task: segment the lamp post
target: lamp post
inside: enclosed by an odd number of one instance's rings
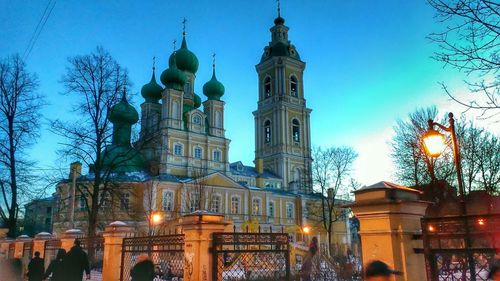
[[[149,222],[150,224],[150,231],[149,235],[154,235],[155,231],[155,226],[156,226],[161,223],[163,218],[161,214],[158,212],[152,212],[150,216]]]
[[[447,127],[441,124],[435,122],[431,119],[428,120],[429,129],[426,131],[422,137],[425,150],[428,155],[434,158],[439,157],[445,148],[445,136],[433,128],[435,126],[446,132],[450,133],[453,147],[454,162],[457,174],[457,178],[460,197],[460,216],[462,217],[465,230],[464,244],[466,252],[470,273],[471,280],[476,280],[475,266],[473,256],[470,250],[471,244],[467,218],[467,212],[465,198],[465,189],[464,191],[461,163],[461,159],[459,146],[455,129],[455,121],[453,113],[448,114],[449,119],[448,120],[449,126]]]

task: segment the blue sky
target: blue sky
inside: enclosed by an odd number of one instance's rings
[[[351,145],[360,153],[354,176],[363,184],[369,184],[382,180],[394,180],[388,141],[397,118],[403,118],[417,107],[437,104],[443,110],[453,107],[436,82],[443,81],[454,87],[460,80],[460,75],[430,58],[436,47],[425,38],[429,33],[440,29],[433,17],[433,11],[424,0],[403,1],[399,0],[363,1],[318,0],[314,1],[283,0],[281,4],[283,17],[290,28],[289,37],[307,65],[304,77],[305,94],[308,106],[313,109],[311,117],[312,142],[316,145]],[[269,30],[276,15],[276,2],[272,0],[232,1],[117,1],[69,1],[58,1],[27,61],[29,70],[38,73],[41,84],[40,89],[50,104],[43,112],[47,118],[71,118],[71,98],[60,95],[63,89],[59,81],[65,70],[67,57],[91,52],[98,45],[104,46],[129,71],[132,82],[133,103],[138,110],[142,99],[139,88],[150,80],[152,56],[157,56],[157,68],[161,71],[166,68],[174,38],[180,43],[183,17],[187,18],[188,47],[196,54],[200,62],[194,90],[201,95],[203,85],[211,77],[211,53],[217,52],[217,78],[227,87],[223,99],[226,103],[225,122],[227,135],[231,139],[230,162],[241,160],[250,166],[254,156],[254,124],[252,112],[257,106],[257,77],[255,68],[270,37]],[[34,0],[18,1],[0,0],[0,57],[18,52],[23,53],[48,0]],[[40,142],[33,149],[32,154],[40,168],[56,167],[56,151],[60,140],[49,132],[44,120]]]

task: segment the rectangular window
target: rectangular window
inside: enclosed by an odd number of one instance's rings
[[[240,201],[239,197],[232,197],[231,200],[231,214],[239,214],[240,212]]]
[[[79,198],[79,207],[80,211],[82,211],[86,210],[86,206],[87,208],[86,203],[85,197],[82,193]]]
[[[268,216],[272,218],[276,217],[275,216],[275,205],[274,201],[269,201],[268,204]]]
[[[260,215],[261,213],[261,199],[259,198],[253,198],[252,203],[252,215]]]
[[[199,207],[200,201],[200,194],[197,192],[191,192],[189,195],[189,211],[192,212],[193,212],[200,209],[200,205]]]
[[[173,201],[173,192],[169,190],[165,190],[167,191],[163,191],[162,202],[162,210],[170,212],[173,211],[174,202]]]
[[[203,158],[202,157],[202,149],[199,147],[195,147],[194,152],[194,158],[199,159]]]
[[[221,161],[221,151],[217,150],[214,150],[213,153],[213,160],[219,162]]]
[[[52,212],[52,207],[47,207],[46,210],[46,214],[50,215]]]
[[[179,144],[175,144],[174,147],[174,155],[178,156],[182,156],[182,145]]]
[[[129,210],[130,194],[128,193],[124,193],[120,195],[120,209],[125,211]]]
[[[269,127],[265,127],[265,142],[268,143],[271,141],[271,128]]]
[[[286,205],[286,217],[287,219],[291,219],[294,218],[294,207],[293,203],[287,202]]]
[[[212,212],[219,213],[221,212],[221,196],[217,195],[213,195],[215,196],[212,196],[211,209]]]

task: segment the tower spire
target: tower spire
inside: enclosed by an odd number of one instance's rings
[[[128,86],[124,85],[123,87],[122,100],[122,101],[127,102],[129,101],[127,101],[126,92],[126,87]]]
[[[177,42],[174,38],[173,43],[173,49],[175,53],[176,50],[176,42]]]
[[[216,62],[216,54],[215,51],[212,55],[213,62],[213,66],[212,64],[214,70],[215,70]]]
[[[278,18],[281,17],[280,12],[280,0],[277,0],[277,4]]]
[[[186,33],[186,27],[187,19],[184,17],[182,22],[183,26],[183,37],[185,37]]]
[[[154,76],[155,71],[156,57],[157,56],[153,56],[153,62],[152,66],[153,74]]]

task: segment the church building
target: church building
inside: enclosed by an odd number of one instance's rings
[[[142,86],[141,93],[144,100],[140,107],[140,113],[128,103],[125,92],[123,99],[110,110],[109,119],[114,125],[113,143],[104,153],[104,163],[112,168],[123,187],[118,210],[104,211],[101,220],[105,222],[120,220],[136,226],[140,231],[152,226],[148,221],[151,214],[162,214],[161,227],[171,229],[177,226],[183,215],[199,210],[221,214],[238,229],[259,227],[264,231],[288,231],[294,239],[302,239],[304,226],[314,230],[311,235],[318,235],[323,242],[326,236],[317,212],[321,196],[313,193],[310,120],[311,109],[307,107],[303,79],[305,65],[296,48],[290,41],[285,20],[279,14],[270,30],[272,38],[265,48],[256,68],[259,83],[256,95],[257,107],[253,114],[255,122],[255,158],[253,166],[244,165],[241,161],[229,162],[230,140],[226,137],[225,120],[225,108],[232,106],[224,102],[225,89],[222,77],[218,77],[214,60],[211,79],[203,84],[203,97],[194,92],[199,63],[195,53],[188,48],[187,35],[183,32],[181,46],[170,55],[167,69],[161,72],[158,84],[156,70],[154,65],[150,82]],[[75,226],[83,229],[85,224],[84,206],[80,199],[83,195],[76,191]],[[335,242],[348,243],[349,238],[347,222],[337,222]],[[58,198],[71,198],[71,180],[59,183],[57,190]],[[55,229],[65,229],[69,216],[62,213],[56,218]],[[131,143],[131,127],[140,120],[140,130],[138,142]],[[83,182],[92,175],[78,176],[76,181]]]

